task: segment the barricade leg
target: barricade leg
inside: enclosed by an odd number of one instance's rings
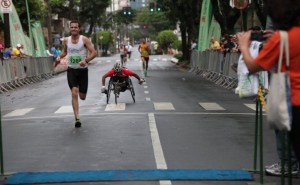
[[[1,176],[5,175],[4,174],[4,167],[3,154],[3,150],[2,135],[2,124],[1,109],[1,104],[0,107],[0,156],[1,170]]]
[[[288,179],[288,185],[292,185],[292,175],[291,170],[292,172],[291,155],[291,145],[290,140],[288,136],[288,132],[286,131],[280,131],[282,132],[282,136],[281,140],[282,150],[281,168],[281,185],[284,185],[285,183],[285,178],[287,177]],[[287,165],[288,169],[288,173],[286,177],[285,171],[286,167],[285,161],[286,157],[286,156],[287,153],[288,163]],[[287,149],[287,152],[286,151]]]
[[[255,182],[254,183],[252,182],[246,183],[249,185],[275,185],[275,183],[264,183],[264,176],[263,157],[263,119],[262,106],[261,101],[259,96],[257,96],[256,101],[256,114],[255,125],[255,129],[254,156],[253,170],[248,170],[254,172],[258,172],[259,172],[260,176],[260,181],[259,183]],[[257,157],[258,141],[259,143],[259,159],[260,161],[259,170],[257,171],[256,167],[257,163]]]

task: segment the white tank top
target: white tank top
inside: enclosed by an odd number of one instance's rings
[[[71,40],[71,36],[70,35],[67,39],[67,53],[68,67],[75,69],[82,68],[87,68],[87,65],[83,67],[84,66],[80,66],[79,62],[85,59],[86,59],[87,53],[87,49],[84,45],[83,38],[82,34],[81,36],[80,34],[78,42],[75,44],[73,44]]]

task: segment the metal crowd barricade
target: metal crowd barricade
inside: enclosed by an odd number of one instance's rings
[[[193,50],[191,56],[191,60],[190,65],[191,69],[190,72],[194,73],[223,87],[229,89],[235,88],[237,85],[237,76],[236,72],[232,70],[231,66],[235,63],[237,63],[240,55],[239,53],[226,53],[226,55],[224,59],[224,54],[218,51],[204,51],[200,52],[200,51]]]
[[[0,70],[0,93],[7,92],[10,90],[32,83],[40,81],[44,79],[47,79],[52,77],[53,68],[52,65],[52,58],[50,57],[41,57],[39,58],[20,58],[5,60],[1,61]]]

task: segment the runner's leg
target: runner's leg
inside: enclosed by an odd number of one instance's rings
[[[72,98],[72,103],[73,111],[75,118],[75,120],[79,119],[79,110],[78,95],[78,89],[77,87],[73,87],[71,90]]]

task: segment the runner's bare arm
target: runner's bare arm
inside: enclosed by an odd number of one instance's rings
[[[86,64],[87,63],[92,60],[96,57],[96,50],[95,50],[93,45],[91,41],[86,37],[84,35],[83,40],[83,41],[85,45],[89,51],[89,56],[87,56],[87,58],[85,60]]]

